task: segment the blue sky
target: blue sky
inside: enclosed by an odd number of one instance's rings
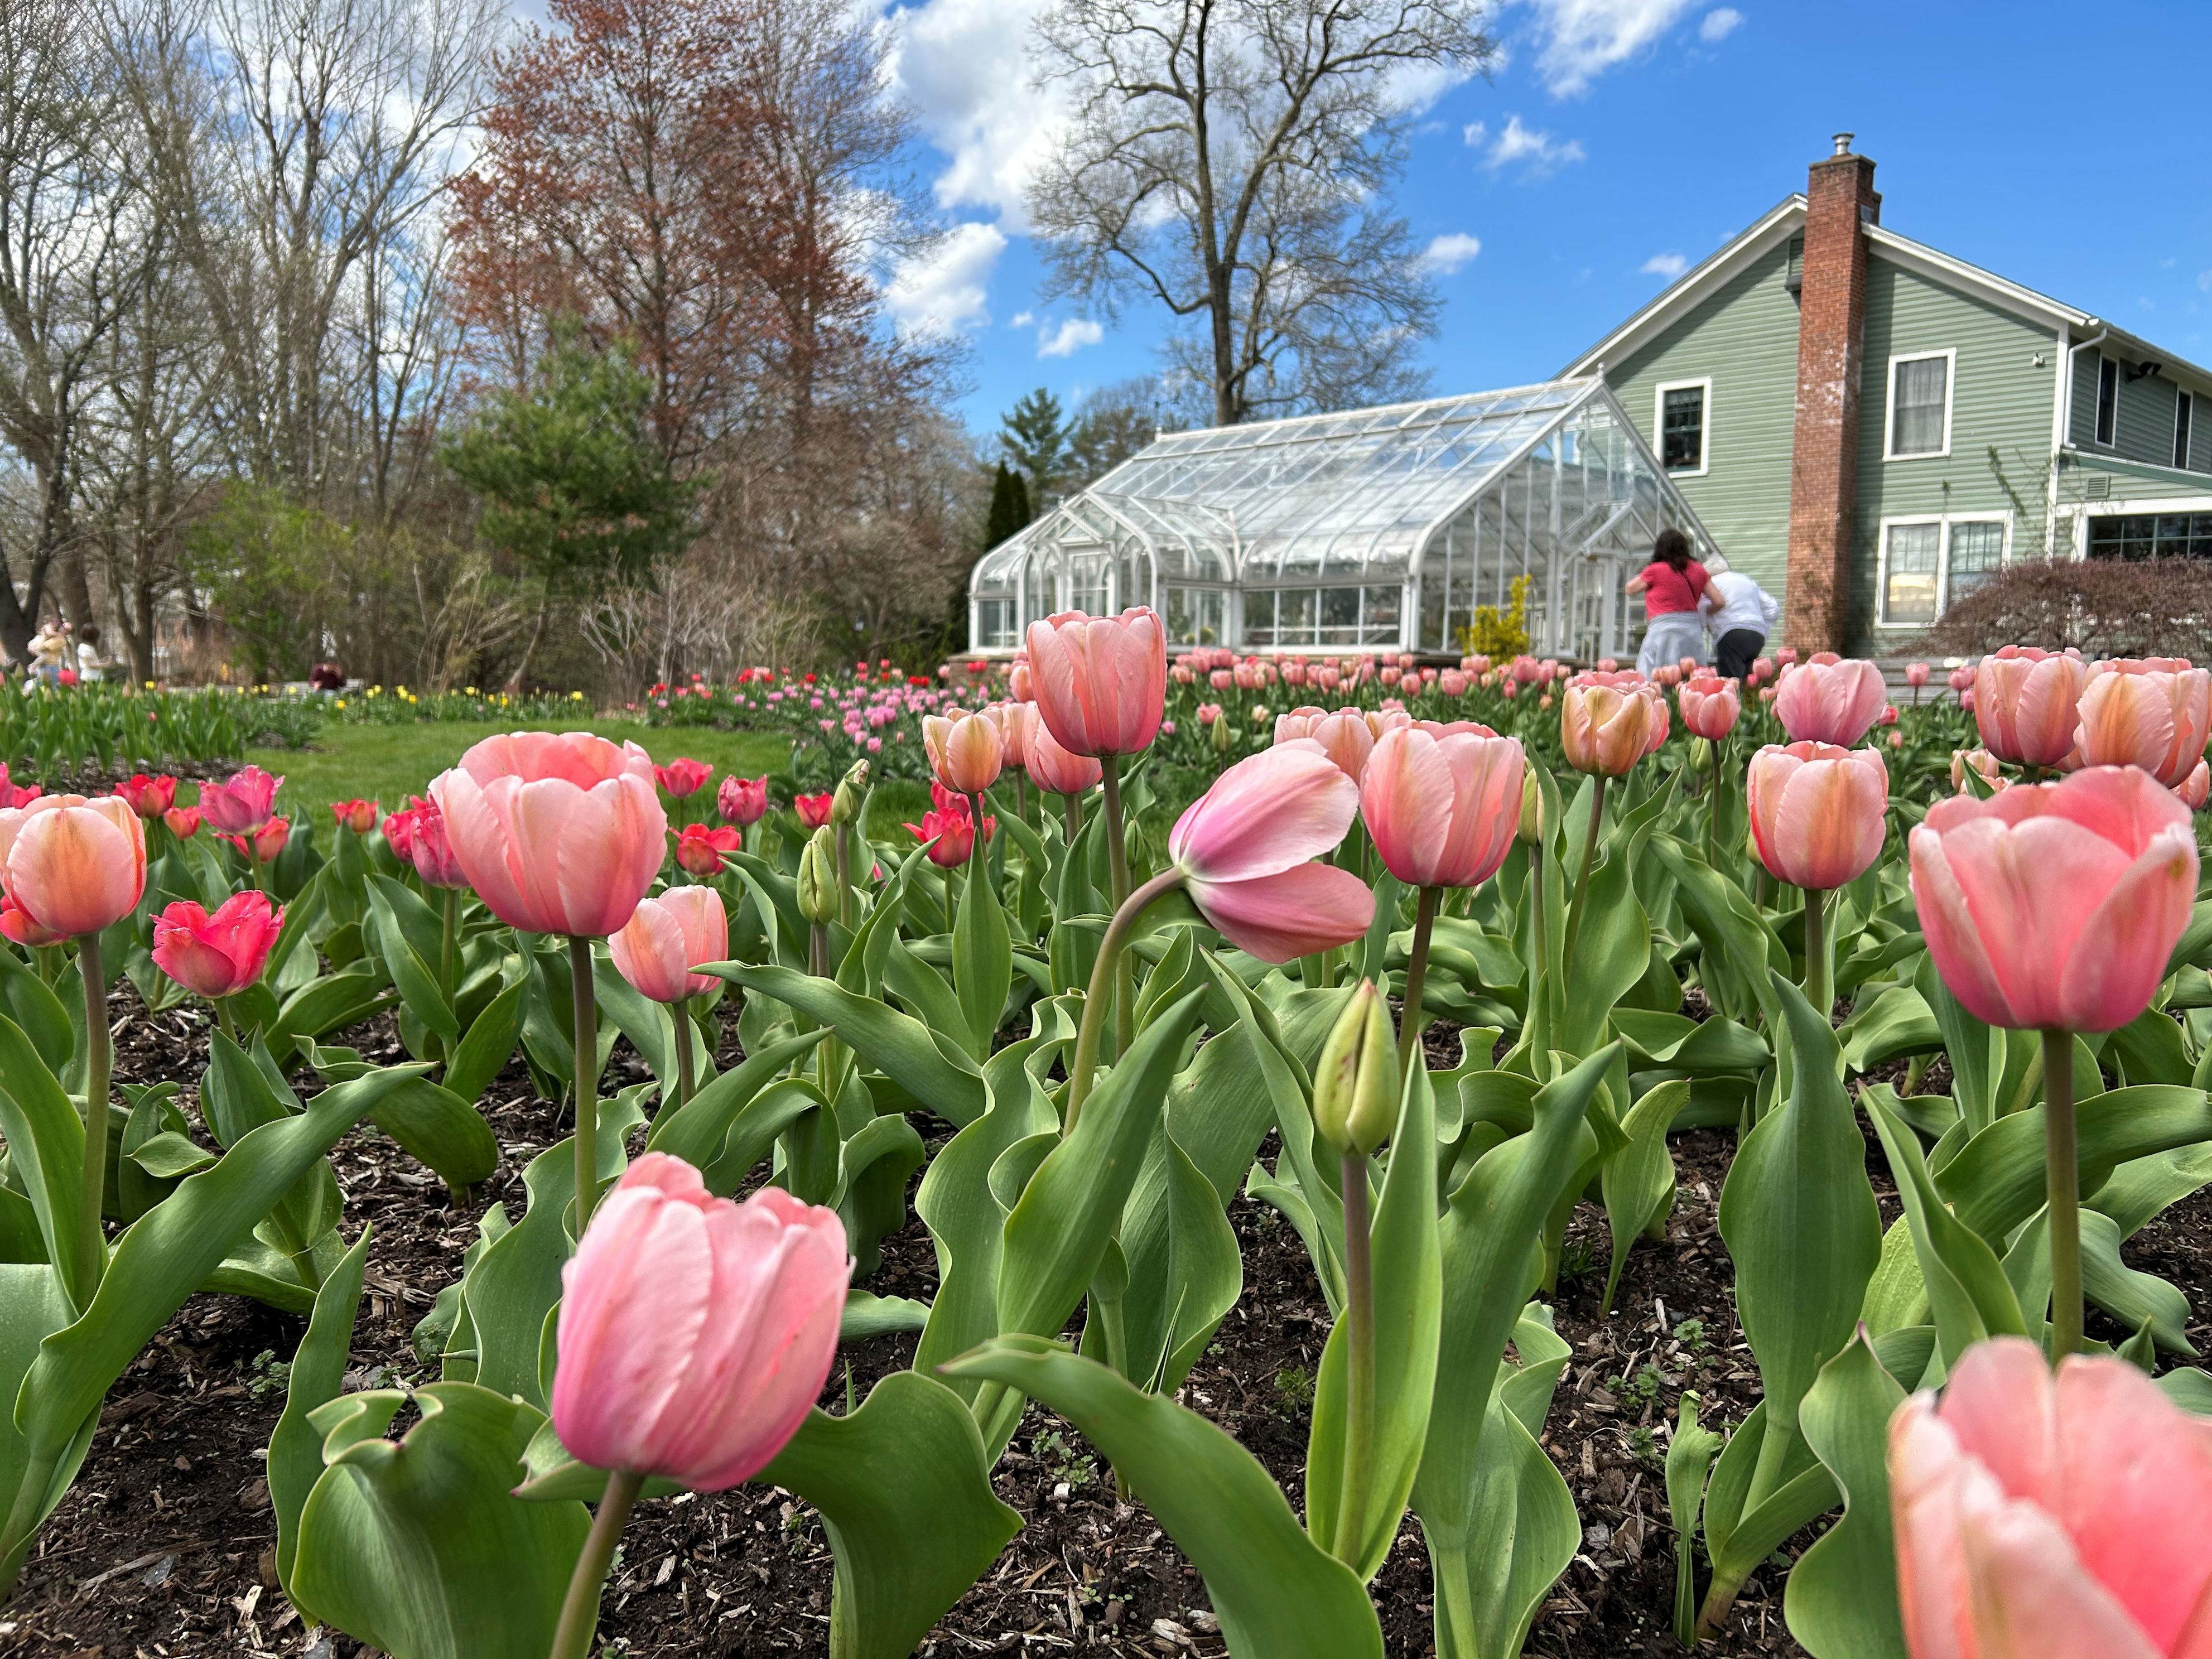
[[[1421,243],[1437,246],[1444,309],[1428,358],[1439,393],[1542,379],[1790,191],[1842,129],[1877,163],[1885,224],[2124,325],[2197,362],[2212,361],[2212,131],[2205,118],[2204,72],[2212,64],[2212,4],[1875,3],[1697,3],[1692,0],[1514,0],[1495,15],[1507,60],[1493,78],[1450,88],[1425,113],[1399,200]],[[1135,307],[1112,325],[1036,298],[1042,266],[1024,231],[1019,194],[1029,161],[1051,142],[1052,105],[1026,87],[1024,46],[1037,0],[933,0],[893,11],[899,83],[931,142],[914,159],[954,232],[932,264],[900,273],[890,297],[909,324],[960,333],[973,348],[963,413],[980,434],[1026,389],[1047,385],[1063,398],[1155,366],[1156,314]]]

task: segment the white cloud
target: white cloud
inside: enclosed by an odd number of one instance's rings
[[[1708,44],[1718,43],[1733,33],[1744,21],[1742,14],[1732,7],[1723,6],[1707,13],[1701,21],[1698,29],[1699,39]]]
[[[1487,135],[1487,127],[1485,122],[1479,120],[1466,125],[1462,131],[1463,143],[1469,148],[1480,148]]]
[[[922,257],[902,262],[885,289],[885,301],[902,333],[940,336],[956,334],[988,319],[988,283],[996,262],[1007,246],[1007,237],[993,224],[960,223]]]
[[[1447,275],[1455,273],[1478,256],[1482,249],[1480,239],[1471,234],[1452,233],[1436,236],[1423,254],[1424,263]]]
[[[1692,0],[1530,0],[1538,15],[1537,31],[1541,42],[1536,63],[1548,90],[1556,97],[1580,94],[1598,75],[1639,53],[1674,26],[1691,7]]]
[[[1585,160],[1585,153],[1577,140],[1555,141],[1548,132],[1529,129],[1516,114],[1510,116],[1505,129],[1491,143],[1483,165],[1493,172],[1515,164],[1522,164],[1531,176],[1546,177],[1563,166]]]
[[[994,209],[1007,228],[1019,234],[1025,227],[1023,197],[1028,183],[1054,143],[1063,115],[1060,95],[1032,88],[1028,50],[1031,25],[1044,0],[929,0],[891,13],[895,40],[890,66],[892,90],[914,111],[923,134],[949,161],[933,185],[940,206]]]
[[[1080,319],[1068,319],[1055,330],[1048,323],[1039,327],[1038,358],[1070,356],[1083,347],[1099,343],[1103,338],[1103,326],[1096,321]]]
[[[1023,329],[1030,326],[1035,320],[1033,313],[1027,309],[1018,313],[1010,319],[1008,326],[1014,329]]]
[[[1640,268],[1644,273],[1662,276],[1669,280],[1678,277],[1687,269],[1688,262],[1685,256],[1678,252],[1668,252],[1656,254],[1645,261]]]

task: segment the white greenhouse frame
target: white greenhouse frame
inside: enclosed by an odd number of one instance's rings
[[[1067,609],[1108,614],[1148,603],[1166,620],[1173,649],[1227,645],[1254,653],[1407,652],[1455,656],[1474,605],[1505,606],[1514,578],[1532,575],[1527,623],[1535,651],[1578,659],[1632,655],[1643,631],[1642,608],[1620,592],[1663,527],[1681,529],[1701,556],[1715,550],[1711,539],[1603,380],[1592,377],[1386,407],[1167,434],[979,559],[969,578],[970,644],[976,655],[1011,654],[1029,623]]]

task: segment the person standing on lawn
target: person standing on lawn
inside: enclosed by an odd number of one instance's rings
[[[1631,598],[1641,594],[1645,600],[1648,623],[1636,666],[1649,678],[1662,665],[1675,664],[1686,658],[1705,660],[1704,628],[1698,605],[1709,583],[1706,568],[1692,556],[1692,549],[1686,534],[1671,527],[1662,530],[1655,540],[1652,560],[1625,584],[1625,591]]]
[[[1708,581],[1698,606],[1713,643],[1713,660],[1721,677],[1742,681],[1748,674],[1752,662],[1764,652],[1766,640],[1780,616],[1781,604],[1750,577],[1730,569],[1724,559],[1717,554],[1707,564]]]

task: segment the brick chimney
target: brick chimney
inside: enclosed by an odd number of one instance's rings
[[[1878,222],[1881,198],[1872,186],[1875,162],[1851,151],[1851,133],[1839,133],[1832,155],[1810,166],[1802,250],[1800,326],[1784,641],[1806,653],[1846,648],[1869,247],[1862,227]]]

